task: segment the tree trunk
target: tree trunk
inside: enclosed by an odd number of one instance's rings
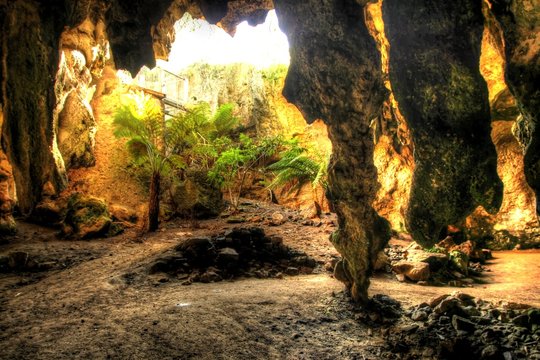
[[[158,230],[159,216],[159,205],[160,183],[160,174],[157,170],[152,173],[150,188],[150,195],[148,211],[148,231],[151,232]]]

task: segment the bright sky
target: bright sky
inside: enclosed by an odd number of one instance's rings
[[[287,37],[280,30],[276,14],[273,10],[268,13],[265,23],[255,27],[249,26],[246,21],[238,25],[234,38],[217,26],[208,24],[205,20],[189,20],[185,17],[178,21],[175,27],[176,33],[176,38],[171,50],[168,62],[158,61],[158,65],[170,71],[176,72],[196,62],[203,62],[211,64],[225,64],[239,62],[252,64],[260,69],[276,64],[289,64],[289,49]]]

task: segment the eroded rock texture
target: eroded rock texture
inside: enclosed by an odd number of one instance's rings
[[[336,275],[350,287],[353,299],[367,301],[368,276],[372,261],[390,238],[388,222],[379,217],[371,205],[378,189],[376,168],[373,164],[374,145],[369,125],[371,120],[379,114],[386,95],[380,69],[380,57],[374,41],[369,34],[363,19],[363,7],[352,1],[311,1],[277,0],[274,3],[281,26],[288,37],[291,48],[291,62],[284,90],[285,97],[300,108],[309,122],[321,117],[327,124],[334,151],[329,172],[330,189],[329,194],[339,218],[339,230],[332,235],[332,241],[344,258]]]
[[[1,36],[0,57],[2,62],[0,100],[3,108],[4,118],[2,133],[2,144],[13,169],[13,173],[17,189],[19,210],[24,214],[29,213],[41,196],[43,185],[50,179],[56,187],[61,187],[64,179],[51,150],[52,146],[53,132],[52,116],[56,102],[54,94],[54,80],[58,63],[58,40],[63,24],[68,23],[65,13],[56,1],[49,2],[45,5],[36,1],[20,1],[0,2],[0,22],[2,29]]]
[[[480,204],[490,213],[496,212],[500,206],[502,198],[502,184],[497,174],[497,159],[495,149],[490,138],[490,117],[487,88],[478,68],[483,27],[481,3],[468,1],[420,0],[411,1],[385,0],[383,4],[383,17],[390,46],[390,78],[397,101],[410,127],[415,148],[415,169],[406,220],[408,229],[416,241],[425,246],[431,246],[437,242],[441,230],[448,225],[458,223]]]
[[[525,155],[524,160],[526,180],[536,193],[537,205],[537,217],[539,213],[538,202],[540,198],[540,129],[538,125],[538,120],[540,108],[540,62],[540,8],[537,1],[523,0],[513,0],[509,1],[495,0],[492,3],[492,11],[498,21],[504,40],[504,47],[506,58],[506,67],[505,78],[512,93],[516,98],[523,118],[519,123],[520,140],[525,147]],[[492,26],[491,30],[497,34],[497,26]]]

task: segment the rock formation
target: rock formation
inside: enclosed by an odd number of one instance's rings
[[[497,213],[502,201],[502,184],[497,175],[497,155],[490,137],[490,116],[487,87],[479,71],[479,60],[483,26],[483,16],[480,2],[461,1],[455,2],[417,0],[412,3],[393,0],[384,0],[383,5],[383,16],[386,32],[390,45],[390,80],[401,110],[411,130],[415,151],[415,167],[406,220],[408,229],[416,241],[425,246],[431,246],[437,242],[441,230],[448,225],[458,223],[481,204],[489,213]]]
[[[540,89],[538,85],[540,80],[540,8],[533,2],[525,0],[506,1],[496,0],[492,2],[491,10],[498,22],[494,21],[488,22],[491,31],[504,39],[504,52],[506,56],[506,65],[505,78],[510,90],[517,100],[520,111],[523,117],[520,126],[521,141],[525,148],[525,173],[527,181],[536,194],[536,211],[538,216],[540,210],[538,204],[540,197],[540,128],[538,127],[540,107]]]
[[[374,146],[369,123],[380,113],[386,94],[380,70],[380,57],[374,41],[368,31],[363,18],[363,7],[352,1],[307,1],[303,2],[280,0],[275,2],[276,11],[282,28],[288,37],[291,48],[291,61],[284,91],[286,98],[298,106],[308,121],[321,118],[327,123],[330,138],[333,144],[333,153],[329,174],[329,197],[339,217],[339,230],[333,234],[331,240],[345,259],[341,265],[354,300],[367,301],[368,276],[372,261],[389,239],[389,227],[387,221],[379,217],[371,205],[377,190],[377,172],[373,162]]]

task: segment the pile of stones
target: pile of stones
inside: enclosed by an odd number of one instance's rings
[[[388,331],[386,340],[391,352],[401,354],[403,359],[412,358],[445,359],[451,358],[469,359],[540,359],[540,310],[522,304],[510,303],[493,304],[460,292],[447,295],[443,295],[408,309],[398,325]]]
[[[180,280],[186,285],[196,282],[210,283],[240,277],[275,278],[280,278],[286,275],[311,274],[320,264],[315,260],[304,253],[290,248],[283,244],[283,239],[277,236],[267,237],[262,229],[257,227],[245,228],[238,227],[212,237],[196,237],[187,239],[179,244],[174,250],[159,258],[148,269],[149,274],[165,273]]]
[[[455,244],[450,236],[448,237],[430,249],[424,249],[414,242],[405,248],[395,245],[385,249],[386,269],[394,273],[399,281],[411,281],[423,285],[447,285],[459,287],[475,284],[475,277],[480,275],[486,269],[481,265],[492,258],[491,251],[477,248],[474,242],[469,240],[459,244]]]

